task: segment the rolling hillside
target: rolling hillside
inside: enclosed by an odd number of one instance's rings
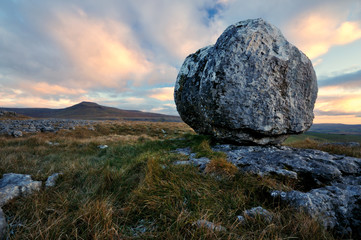
[[[90,102],[82,102],[73,106],[62,109],[36,108],[0,108],[0,110],[13,111],[20,114],[35,118],[51,118],[72,119],[95,120],[132,120],[155,121],[166,121],[179,122],[181,121],[180,117],[160,114],[154,113],[145,112],[134,110],[124,110],[112,107],[108,107],[100,105],[96,103]]]

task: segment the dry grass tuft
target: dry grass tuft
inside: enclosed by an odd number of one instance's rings
[[[209,164],[207,164],[205,171],[207,173],[218,175],[222,176],[223,177],[231,178],[235,176],[235,175],[238,171],[237,167],[231,163],[227,161],[224,157],[216,157],[211,160]]]

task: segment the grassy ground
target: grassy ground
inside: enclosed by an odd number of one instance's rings
[[[331,234],[320,227],[320,225],[305,214],[273,201],[268,195],[269,189],[290,190],[294,183],[290,182],[241,174],[225,160],[225,155],[212,152],[207,137],[195,135],[193,131],[182,123],[107,122],[95,125],[95,132],[84,128],[78,128],[74,131],[61,131],[57,133],[39,133],[32,135],[26,135],[22,138],[0,137],[0,175],[11,172],[29,174],[36,180],[45,181],[48,176],[57,172],[63,172],[55,187],[43,190],[33,195],[15,200],[3,207],[10,226],[8,237],[12,239],[333,239]],[[211,160],[204,173],[200,173],[196,167],[173,165],[174,161],[187,159],[188,157],[171,152],[177,148],[189,146],[200,156],[208,156]],[[236,219],[243,211],[260,205],[274,214],[272,222],[265,221],[261,218],[251,219],[243,225]],[[193,223],[201,218],[223,226],[227,230],[219,232],[197,227]],[[109,145],[108,149],[98,149],[101,144]],[[58,145],[49,145],[48,141],[60,143]]]
[[[304,133],[306,134],[292,136],[287,139],[284,144],[292,147],[301,148],[317,149],[320,150],[335,154],[345,155],[353,157],[361,158],[361,147],[350,147],[338,145],[326,144],[324,143],[341,142],[356,142],[361,143],[361,135],[353,135],[335,134],[331,134],[311,132]]]

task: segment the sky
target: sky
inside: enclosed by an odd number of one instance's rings
[[[330,123],[361,124],[361,0],[229,0],[75,0],[1,0],[0,5],[0,107],[33,107],[64,108],[85,101],[92,101],[107,106],[177,115],[173,97],[173,90],[178,72],[185,58],[200,48],[213,44],[227,26],[246,19],[261,18],[278,27],[289,41],[300,49],[311,59],[317,75],[319,90],[315,108],[315,123]]]

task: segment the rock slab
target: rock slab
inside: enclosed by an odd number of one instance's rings
[[[215,146],[212,150],[225,152],[227,155],[227,160],[237,166],[241,172],[255,174],[261,176],[276,176],[282,178],[295,179],[298,183],[298,190],[286,192],[280,191],[272,191],[270,195],[288,203],[295,208],[301,209],[308,213],[319,221],[325,228],[332,229],[340,236],[347,236],[351,235],[356,239],[361,239],[361,159],[339,155],[330,154],[322,151],[309,149],[299,149],[282,146],[236,146],[227,144]]]
[[[4,174],[2,179],[0,179],[0,207],[4,205],[11,200],[17,197],[30,194],[35,191],[39,191],[41,189],[42,183],[41,181],[34,181],[32,180],[30,175],[19,174],[11,173],[6,173],[8,174]]]
[[[176,81],[174,96],[177,109],[182,119],[198,133],[211,135],[220,140],[244,144],[279,144],[290,134],[296,134],[304,132],[312,125],[314,104],[317,96],[317,79],[311,61],[299,50],[285,39],[280,30],[261,19],[253,19],[239,22],[228,27],[218,39],[215,45],[203,48],[187,57],[181,68]]]

